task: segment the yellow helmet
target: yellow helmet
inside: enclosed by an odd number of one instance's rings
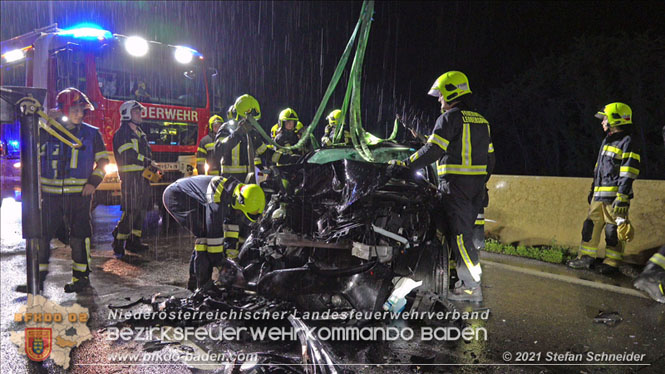
[[[433,84],[428,94],[432,96],[439,97],[443,95],[446,102],[450,102],[454,99],[458,98],[464,95],[472,93],[467,76],[463,73],[458,71],[449,71],[440,76]]]
[[[632,124],[632,109],[626,104],[618,102],[614,102],[606,105],[598,112],[596,113],[595,117],[601,119],[607,116],[608,120],[608,124],[612,127],[620,126],[621,125]]]
[[[224,121],[222,117],[218,115],[214,115],[209,118],[209,124],[208,126],[209,132],[212,132],[213,123],[218,122],[220,123],[220,126]]]
[[[234,107],[236,111],[235,119],[238,120],[242,117],[246,119],[247,115],[252,115],[258,121],[261,117],[261,113],[259,104],[257,100],[252,96],[248,94],[244,94],[235,100]]]
[[[264,192],[260,186],[255,184],[238,184],[233,192],[234,200],[231,208],[242,211],[245,216],[252,222],[255,222],[263,212],[265,208],[265,196]]]
[[[328,121],[329,125],[334,125],[335,127],[338,123],[341,117],[342,113],[342,111],[338,109],[334,109],[336,110],[331,111],[327,117],[326,118]]]
[[[235,107],[233,104],[228,108],[227,113],[227,120],[232,120],[236,118],[236,112]]]
[[[278,125],[279,123],[278,131],[281,129],[285,121],[292,120],[296,121],[293,131],[297,133],[305,126],[299,121],[299,118],[297,114],[292,108],[287,108],[280,112],[279,116],[279,120]]]

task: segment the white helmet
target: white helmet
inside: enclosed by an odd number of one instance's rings
[[[145,108],[142,104],[135,100],[130,100],[122,103],[119,110],[120,112],[120,117],[121,121],[130,121],[131,119],[131,111],[136,108],[140,108],[142,111],[146,109]]]

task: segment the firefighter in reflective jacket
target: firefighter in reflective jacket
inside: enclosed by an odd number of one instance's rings
[[[103,180],[105,174],[104,167],[110,161],[101,134],[97,128],[82,122],[85,112],[95,110],[87,97],[75,88],[67,88],[59,93],[56,98],[58,109],[56,118],[75,136],[84,144],[78,148],[72,148],[53,137],[43,134],[40,147],[41,174],[40,178],[43,201],[42,206],[44,237],[40,242],[39,257],[40,283],[43,282],[48,272],[50,249],[49,243],[59,226],[64,221],[70,236],[69,244],[72,251],[72,267],[73,273],[72,282],[65,285],[65,292],[79,292],[90,286],[88,275],[90,271],[91,205],[91,199],[97,187]]]
[[[321,139],[321,143],[323,147],[329,147],[333,145],[334,138],[337,126],[340,120],[342,115],[342,110],[336,109],[331,111],[327,117],[328,123],[325,128],[323,137]],[[344,130],[343,139],[342,144],[347,145],[351,144],[351,138],[349,130]]]
[[[578,258],[569,262],[567,266],[577,269],[590,268],[596,258],[601,232],[605,230],[606,252],[604,262],[595,266],[595,270],[602,274],[610,274],[617,271],[617,267],[622,260],[625,243],[617,236],[617,227],[628,220],[628,212],[630,201],[633,197],[633,181],[639,176],[640,160],[640,150],[632,136],[634,128],[631,109],[627,104],[615,102],[607,105],[595,115],[602,120],[602,127],[607,134],[601,145],[594,171],[594,177],[588,201],[590,205],[587,219],[583,222],[582,237]]]
[[[121,182],[121,208],[123,212],[121,218],[113,232],[114,239],[113,244],[114,253],[117,258],[123,258],[125,250],[138,253],[148,250],[148,246],[141,243],[142,229],[146,211],[151,208],[151,190],[149,181],[143,177],[143,170],[149,166],[158,169],[157,164],[151,159],[152,153],[145,134],[141,129],[143,105],[133,99],[120,105],[120,113],[121,125],[114,135],[113,142],[113,150]]]
[[[215,144],[216,157],[220,159],[222,176],[235,178],[241,181],[248,182],[254,180],[254,167],[250,168],[248,159],[251,158],[247,140],[248,136],[252,140],[254,156],[254,166],[260,167],[264,159],[272,164],[281,164],[291,162],[300,157],[280,150],[273,150],[266,144],[248,122],[247,118],[250,114],[256,120],[260,119],[261,113],[258,101],[250,95],[245,94],[239,97],[234,104],[236,119],[233,124],[234,129],[228,137],[227,126],[230,121],[224,124],[217,133]]]
[[[249,154],[250,148],[248,146],[246,133],[238,134],[233,130],[229,136],[229,129],[234,130],[237,128],[237,123],[251,114],[256,120],[260,119],[261,115],[260,107],[258,101],[253,97],[249,95],[243,95],[238,97],[234,104],[236,118],[233,124],[229,121],[220,127],[216,135],[215,142],[215,157],[220,160],[221,166],[221,175],[225,177],[232,177],[240,181],[248,182],[254,179],[254,167],[262,165],[261,159],[268,147],[256,133],[251,133],[253,157]],[[253,162],[247,161],[252,157]]]
[[[654,254],[649,260],[643,271],[636,279],[633,283],[634,287],[645,292],[653,299],[661,303],[665,303],[665,245],[662,245],[657,253]],[[663,126],[662,133],[664,144],[665,142],[665,126]]]
[[[238,255],[242,239],[241,224],[245,218],[254,223],[262,213],[265,207],[265,196],[263,190],[256,184],[243,184],[234,179],[217,176],[197,176],[178,180],[167,187],[163,195],[163,203],[168,212],[182,226],[186,228],[196,237],[193,259],[190,263],[190,280],[187,288],[193,289],[201,287],[211,280],[213,268],[221,265],[224,258],[235,259]]]
[[[441,195],[442,215],[439,220],[439,225],[455,257],[459,280],[448,296],[449,300],[466,301],[482,301],[481,274],[478,252],[473,243],[472,236],[474,223],[482,207],[485,194],[485,186],[494,165],[494,151],[490,136],[490,127],[488,121],[480,114],[467,109],[466,95],[471,94],[467,77],[462,72],[452,71],[439,76],[429,92],[430,96],[438,96],[443,114],[438,118],[433,132],[425,145],[407,159],[402,161],[390,161],[394,165],[389,166],[389,174],[393,174],[401,165],[415,171],[436,161],[440,180],[439,191]]]
[[[299,142],[301,135],[301,131],[304,127],[303,123],[299,120],[298,114],[292,108],[286,108],[280,112],[278,119],[278,123],[274,125],[271,131],[271,136],[279,146],[292,146]]]
[[[196,160],[198,175],[220,175],[219,167],[220,168],[219,160],[215,160],[214,148],[215,144],[214,140],[216,134],[224,121],[220,115],[214,115],[209,119],[208,134],[201,139],[197,152]],[[207,165],[207,171],[206,168],[206,163]]]
[[[276,141],[278,136],[282,131],[285,127],[283,126],[286,121],[294,121],[294,127],[289,129],[290,132],[297,137],[297,140],[294,142],[291,134],[288,135],[288,140],[290,140],[290,145],[294,145],[300,139],[302,134],[301,131],[304,127],[303,123],[299,121],[298,115],[292,108],[287,108],[279,113],[278,122],[271,129],[271,138]],[[284,145],[279,143],[277,144]]]

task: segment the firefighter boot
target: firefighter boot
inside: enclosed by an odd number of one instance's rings
[[[656,301],[661,303],[665,303],[665,281],[659,281],[650,276],[640,275],[635,281],[633,285],[637,289],[647,293],[650,297]]]
[[[113,250],[114,254],[114,257],[118,259],[122,259],[124,256],[125,244],[126,240],[118,239],[117,237],[118,231],[118,227],[117,227],[113,230],[112,234],[114,239],[112,245]]]
[[[80,279],[73,278],[72,282],[65,285],[63,290],[67,293],[79,293],[87,290],[91,288],[89,278],[85,277]]]
[[[462,281],[458,281],[454,289],[449,291],[448,294],[447,299],[451,301],[477,302],[482,302],[483,300],[482,292],[480,284],[473,287],[465,286]]]
[[[582,256],[568,262],[567,266],[574,269],[589,269],[594,262],[595,260],[592,256],[583,255]]]
[[[145,252],[149,250],[149,246],[145,244],[141,243],[140,238],[137,237],[132,235],[125,245],[125,250],[138,254]]]

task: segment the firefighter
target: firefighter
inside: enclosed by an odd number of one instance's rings
[[[250,95],[246,94],[239,97],[235,103],[236,117],[233,125],[237,129],[227,136],[225,124],[221,127],[216,136],[215,145],[216,158],[221,159],[221,170],[224,177],[232,177],[247,183],[254,179],[254,170],[247,165],[250,151],[247,145],[247,138],[252,139],[252,149],[254,153],[254,167],[260,167],[264,159],[270,163],[278,165],[293,162],[300,157],[281,150],[274,150],[265,143],[249,123],[247,118],[250,114],[254,119],[259,119],[261,115],[260,108],[258,101]]]
[[[131,100],[123,103],[120,107],[120,115],[121,125],[114,135],[113,140],[113,151],[118,167],[118,171],[121,182],[121,202],[122,216],[113,232],[114,239],[113,244],[114,255],[118,258],[122,258],[126,250],[136,253],[146,252],[149,247],[141,242],[143,222],[147,211],[152,207],[150,182],[143,175],[144,169],[149,166],[160,172],[157,163],[153,161],[150,147],[145,134],[140,127],[143,121],[142,114],[145,107],[137,101]]]
[[[342,114],[341,110],[337,109],[331,111],[327,117],[328,123],[325,128],[323,137],[321,138],[321,142],[322,146],[327,147],[332,146],[334,139],[336,128],[341,118]],[[351,144],[351,138],[349,130],[344,130],[344,139],[342,144],[347,145]]]
[[[277,123],[271,128],[271,137],[278,144],[283,146],[294,145],[300,140],[302,134],[301,131],[304,127],[303,123],[299,121],[299,118],[294,109],[286,108],[280,112]],[[276,139],[281,135],[279,142]]]
[[[214,151],[214,139],[219,129],[224,121],[222,117],[218,115],[212,115],[209,120],[208,130],[209,130],[207,135],[201,139],[197,152],[196,160],[198,175],[219,175],[219,160],[215,160]],[[204,167],[207,163],[208,170]]]
[[[300,139],[300,130],[304,127],[297,114],[292,108],[286,108],[279,113],[278,122],[273,128],[274,130],[276,125],[277,127],[276,135],[273,138],[278,145],[283,146],[294,146]]]
[[[588,198],[589,206],[587,219],[583,222],[582,235],[582,240],[577,258],[569,262],[568,266],[575,269],[581,269],[590,268],[595,260],[601,233],[605,230],[606,254],[603,263],[596,265],[595,270],[602,274],[611,274],[617,272],[618,266],[622,260],[623,252],[625,243],[617,236],[617,226],[628,220],[628,213],[630,201],[633,197],[633,181],[639,176],[640,160],[640,149],[632,137],[634,126],[632,122],[632,109],[624,103],[615,102],[607,105],[595,115],[602,120],[602,126],[607,135],[601,144],[596,164],[594,170],[594,178]]]
[[[187,286],[191,290],[202,287],[211,280],[213,268],[222,265],[223,258],[234,259],[238,256],[244,218],[254,223],[263,212],[265,207],[265,196],[263,191],[257,184],[243,184],[234,179],[217,176],[196,176],[178,180],[167,187],[163,195],[163,203],[170,215],[182,226],[186,228],[196,237],[193,260],[190,264],[190,279]]]
[[[435,127],[426,144],[404,161],[392,161],[388,169],[389,175],[394,175],[402,165],[414,171],[438,160],[439,192],[441,199],[441,215],[438,219],[438,224],[454,254],[459,280],[448,296],[449,300],[482,302],[481,279],[482,271],[479,262],[478,252],[472,241],[474,223],[483,204],[486,182],[494,166],[494,151],[490,136],[490,127],[488,122],[482,115],[468,109],[468,96],[471,92],[467,76],[460,71],[450,71],[440,76],[434,83],[428,94],[437,97],[441,104],[442,114],[437,120]]]
[[[64,289],[66,293],[79,292],[90,287],[89,275],[90,269],[90,243],[92,231],[91,222],[91,199],[97,187],[103,180],[105,174],[104,167],[109,163],[109,156],[99,129],[83,122],[83,118],[88,111],[93,111],[94,107],[85,95],[77,89],[71,87],[61,91],[56,98],[58,108],[55,113],[59,121],[76,137],[84,144],[78,148],[72,148],[55,138],[44,134],[40,148],[42,203],[44,234],[39,246],[39,265],[41,288],[48,272],[50,249],[49,244],[59,226],[64,222],[65,228],[69,233],[69,242],[72,252],[72,282],[65,285]]]

